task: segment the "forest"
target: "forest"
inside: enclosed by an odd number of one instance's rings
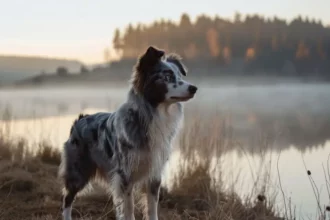
[[[175,52],[181,55],[186,61],[216,66],[218,68],[229,68],[237,65],[242,66],[243,73],[278,74],[294,74],[298,76],[305,76],[330,78],[330,28],[325,26],[321,21],[306,17],[298,16],[291,21],[276,17],[266,18],[257,14],[244,16],[237,12],[232,20],[222,18],[218,16],[212,17],[203,14],[198,16],[194,22],[188,14],[184,13],[178,22],[163,19],[157,20],[149,24],[140,23],[127,25],[122,32],[118,27],[115,31],[112,43],[116,53],[121,54],[121,61],[134,59],[142,53],[148,45],[154,45],[167,51]],[[287,66],[291,67],[290,71],[283,71]]]

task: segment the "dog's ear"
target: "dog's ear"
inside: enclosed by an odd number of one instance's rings
[[[165,52],[156,48],[152,46],[149,46],[145,53],[141,56],[140,56],[136,65],[136,72],[143,73],[147,72],[160,60],[163,55],[164,57]]]
[[[188,71],[186,67],[182,62],[182,58],[179,55],[175,54],[172,53],[167,56],[167,61],[172,63],[176,65],[181,73],[182,75],[187,76],[187,73]]]
[[[165,52],[156,48],[152,46],[149,46],[146,52],[145,53],[145,57],[146,57],[150,60],[159,60],[163,55],[164,57]]]
[[[139,57],[137,62],[134,68],[135,68],[133,75],[133,85],[136,90],[141,92],[148,73],[149,73],[160,60],[164,55],[166,53],[162,50],[158,49],[157,48],[153,46],[149,46],[144,54],[143,54]]]

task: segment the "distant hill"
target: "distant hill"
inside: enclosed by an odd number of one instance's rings
[[[51,58],[36,57],[22,56],[12,56],[0,55],[0,84],[8,83],[11,82],[29,77],[40,74],[41,72],[48,73],[55,73],[57,66],[63,66],[67,68],[71,72],[79,72],[82,63],[76,60],[57,59]]]

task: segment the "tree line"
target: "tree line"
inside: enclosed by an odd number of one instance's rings
[[[186,60],[205,60],[214,62],[217,66],[229,66],[240,61],[244,64],[245,70],[267,70],[277,72],[281,71],[288,62],[294,66],[296,74],[314,74],[330,72],[330,28],[323,25],[321,21],[313,19],[298,16],[290,22],[277,17],[269,18],[265,18],[259,15],[248,15],[243,18],[242,14],[236,13],[233,21],[216,16],[212,17],[205,15],[201,15],[196,18],[195,22],[192,21],[189,15],[184,13],[178,22],[163,19],[155,21],[150,24],[145,24],[139,23],[135,25],[129,24],[122,32],[118,29],[115,30],[114,37],[112,41],[115,51],[121,55],[121,60],[134,59],[143,52],[148,45],[155,45],[168,51],[174,51],[178,53]]]

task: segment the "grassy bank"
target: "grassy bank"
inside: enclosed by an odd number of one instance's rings
[[[12,220],[25,219],[61,219],[61,185],[57,177],[57,168],[60,161],[60,152],[45,142],[40,144],[36,153],[31,153],[27,148],[27,142],[24,140],[11,140],[3,134],[0,139],[0,199],[0,219]],[[279,219],[275,217],[274,205],[262,195],[255,195],[255,198],[248,198],[243,201],[233,192],[224,192],[220,187],[216,187],[214,179],[209,172],[210,163],[198,163],[194,168],[186,169],[175,178],[173,186],[170,191],[163,187],[161,191],[159,216],[160,214],[160,219],[201,219],[203,220],[212,219]],[[104,190],[97,188],[91,193],[78,197],[74,205],[73,216],[77,219],[114,219],[114,213],[111,201],[108,196],[104,195]],[[139,206],[135,208],[137,219],[142,219],[142,210]],[[192,156],[186,158],[186,163],[192,164],[196,162]],[[182,139],[181,143],[187,145],[186,139]]]

